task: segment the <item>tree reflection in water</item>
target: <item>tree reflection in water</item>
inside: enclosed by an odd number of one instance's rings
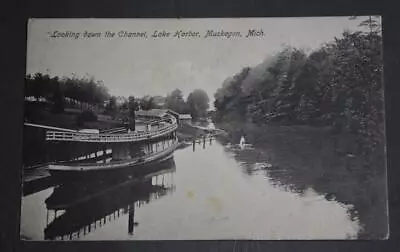
[[[362,229],[358,235],[359,239],[381,239],[385,237],[387,233],[387,223],[385,207],[384,185],[376,181],[361,171],[352,171],[348,169],[344,163],[339,162],[333,163],[315,155],[308,155],[304,153],[309,150],[299,151],[293,151],[296,149],[275,142],[258,147],[250,146],[241,151],[234,143],[236,142],[228,138],[219,138],[216,140],[225,146],[225,150],[233,156],[243,169],[243,172],[249,176],[262,173],[275,187],[298,194],[300,196],[304,196],[312,191],[319,194],[327,201],[335,201],[346,206],[350,219],[361,223]]]

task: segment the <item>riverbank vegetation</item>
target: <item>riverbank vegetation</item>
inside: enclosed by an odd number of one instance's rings
[[[241,72],[227,79],[215,94],[215,105],[216,110],[214,118],[219,123],[236,121],[241,122],[245,121],[261,125],[295,125],[330,126],[332,134],[351,134],[358,147],[353,151],[367,158],[374,152],[377,147],[383,148],[384,132],[384,110],[382,73],[383,69],[382,54],[382,39],[379,26],[376,19],[372,17],[359,24],[368,27],[366,32],[359,31],[355,32],[345,31],[340,38],[336,38],[332,41],[309,53],[299,48],[287,47],[275,55],[267,58],[257,66],[243,68]]]
[[[235,158],[248,165],[247,173],[257,172],[251,164],[272,164],[264,169],[268,177],[279,185],[302,194],[310,188],[325,196],[329,200],[334,199],[347,205],[353,205],[350,215],[361,222],[362,228],[358,237],[362,239],[384,239],[388,233],[386,168],[385,153],[382,42],[380,27],[376,18],[370,17],[359,24],[367,28],[364,32],[355,32],[345,31],[342,36],[308,53],[299,48],[286,47],[275,55],[267,58],[257,66],[245,68],[235,75],[227,79],[215,94],[215,111],[212,115],[218,127],[229,133],[227,137],[220,137],[220,141],[238,143],[241,136],[245,135],[247,141],[256,148],[236,153]]]
[[[177,88],[165,96],[152,96],[148,95],[141,97],[128,96],[128,97],[110,95],[108,89],[101,81],[97,81],[92,77],[77,78],[77,76],[67,77],[50,76],[49,74],[35,73],[26,76],[25,87],[25,121],[61,127],[83,127],[87,121],[92,126],[103,128],[103,121],[125,123],[135,119],[135,111],[139,110],[162,109],[170,109],[181,114],[189,114],[195,119],[206,117],[209,106],[209,98],[204,90],[196,89],[190,93],[185,101],[182,91]],[[82,113],[87,115],[90,113],[94,114],[90,120],[86,120]],[[72,113],[76,117],[71,119]],[[63,120],[64,117],[69,120]],[[77,122],[72,125],[71,122]]]

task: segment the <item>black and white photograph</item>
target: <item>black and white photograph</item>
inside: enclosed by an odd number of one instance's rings
[[[28,21],[26,71],[24,93],[23,161],[20,230],[21,240],[32,241],[182,240],[383,240],[389,237],[387,184],[382,31],[381,16],[338,16],[324,17],[162,19],[87,19],[35,18]]]

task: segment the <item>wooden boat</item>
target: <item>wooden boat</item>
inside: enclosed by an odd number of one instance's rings
[[[77,163],[61,164],[49,165],[48,170],[53,177],[64,179],[68,179],[82,177],[88,177],[109,176],[131,173],[151,172],[151,169],[156,168],[154,166],[172,158],[173,153],[179,145],[178,140],[175,138],[173,144],[163,150],[126,160],[112,161],[108,163],[85,163],[81,162]]]
[[[166,162],[164,166],[159,168],[159,170],[149,173],[137,178],[117,178],[119,179],[108,178],[105,180],[84,180],[72,181],[69,183],[62,184],[54,188],[53,192],[45,201],[47,210],[65,210],[82,204],[95,198],[103,198],[111,192],[115,191],[119,191],[123,188],[129,187],[142,186],[149,183],[151,186],[153,177],[161,176],[167,174],[171,174],[175,172],[175,164],[172,158]],[[122,195],[123,193],[119,192],[116,194]]]

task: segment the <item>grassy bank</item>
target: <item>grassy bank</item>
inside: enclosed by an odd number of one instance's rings
[[[25,118],[27,122],[39,124],[56,127],[72,129],[90,128],[101,129],[106,129],[120,126],[120,122],[115,121],[111,120],[106,116],[102,115],[97,115],[98,118],[97,121],[90,122],[86,122],[82,125],[77,124],[77,117],[82,111],[78,109],[65,109],[65,111],[61,113],[54,113],[47,109],[41,108],[37,108],[33,106],[28,106],[30,107],[26,107],[25,114]]]
[[[357,153],[356,136],[349,134],[332,134],[330,128],[303,126],[261,126],[245,123],[225,123],[216,126],[229,132],[227,137],[220,137],[220,141],[238,143],[241,136],[245,136],[247,142],[256,147],[254,151],[241,152],[236,155],[237,159],[243,162],[267,162],[272,164],[272,168],[268,170],[268,176],[277,183],[301,194],[305,192],[307,188],[311,188],[323,195],[329,200],[334,199],[347,205],[353,205],[354,207],[349,214],[353,218],[358,218],[365,229],[360,234],[360,238],[370,239],[384,238],[387,234],[386,197],[386,174],[384,152],[383,147],[373,152],[369,158]]]

